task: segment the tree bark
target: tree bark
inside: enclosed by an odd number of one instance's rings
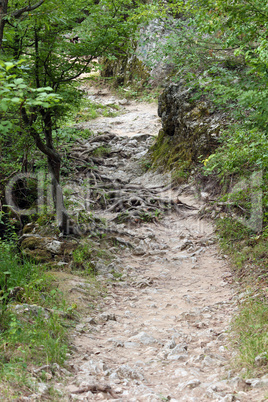
[[[41,112],[44,124],[44,129],[46,144],[42,139],[32,124],[32,123],[27,114],[26,110],[23,106],[21,110],[23,120],[26,125],[29,129],[30,135],[34,138],[37,148],[43,153],[47,156],[48,165],[52,183],[52,192],[53,202],[56,210],[56,214],[58,225],[63,234],[67,234],[74,233],[74,229],[70,225],[70,220],[64,205],[63,195],[62,190],[60,184],[60,177],[61,159],[60,155],[53,146],[52,127],[52,122],[51,111],[47,110],[42,110]]]
[[[7,15],[8,0],[0,0],[0,50],[2,49],[3,41],[4,27],[6,22],[5,19],[6,13]]]

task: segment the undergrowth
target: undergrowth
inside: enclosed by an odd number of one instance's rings
[[[235,274],[242,283],[253,286],[254,284],[263,288],[266,289],[268,284],[268,250],[267,245],[268,237],[266,233],[258,235],[253,231],[240,222],[235,220],[231,217],[227,217],[223,219],[219,219],[216,223],[221,246],[226,254],[226,251],[231,257]]]
[[[268,362],[268,303],[257,299],[249,299],[241,305],[239,312],[231,324],[231,331],[233,346],[238,349],[239,354],[236,360],[237,365],[246,369],[244,375],[248,376],[265,374],[267,372]]]
[[[22,393],[30,387],[26,380],[31,374],[27,371],[29,366],[36,366],[57,363],[63,365],[68,349],[68,341],[67,330],[72,325],[73,309],[67,303],[62,294],[58,289],[52,275],[45,271],[45,267],[41,265],[36,265],[22,258],[17,252],[14,244],[1,241],[0,246],[0,286],[1,290],[0,307],[0,370],[1,380],[12,386],[12,390],[19,389],[18,394]]]

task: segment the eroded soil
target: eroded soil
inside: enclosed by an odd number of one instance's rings
[[[134,186],[133,193],[157,187],[162,198],[169,198],[180,207],[166,212],[161,220],[155,212],[153,222],[146,222],[146,219],[117,224],[114,219],[119,213],[109,206],[100,208],[97,202],[95,213],[106,218],[109,225],[121,231],[120,239],[132,246],[123,248],[110,266],[99,266],[98,281],[108,288],[107,296],[98,301],[96,309],[90,316],[85,315],[72,334],[73,352],[66,365],[68,369],[60,382],[54,382],[54,388],[60,392],[60,400],[73,401],[77,400],[88,401],[108,400],[129,402],[134,401],[242,401],[263,401],[264,390],[249,380],[245,381],[231,369],[235,353],[229,346],[227,333],[229,324],[236,308],[237,290],[232,283],[232,278],[226,257],[221,254],[216,241],[212,223],[198,218],[198,211],[203,205],[193,187],[168,188],[170,176],[157,173],[145,173],[141,160],[154,140],[153,135],[157,135],[160,125],[155,104],[141,104],[112,98],[108,91],[88,89],[91,99],[103,104],[121,103],[121,114],[114,118],[101,117],[93,121],[82,123],[83,127],[92,129],[96,133],[116,134],[105,142],[114,153],[97,169],[100,175]],[[79,192],[79,184],[77,180],[70,185]]]

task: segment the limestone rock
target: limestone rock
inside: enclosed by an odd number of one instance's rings
[[[144,378],[143,374],[139,371],[133,368],[126,364],[125,365],[121,365],[117,370],[116,372],[119,378],[127,378],[139,380],[143,380]]]
[[[158,107],[158,114],[162,121],[162,130],[160,130],[156,143],[153,148],[153,159],[158,160],[163,160],[163,162],[171,166],[173,162],[180,160],[192,162],[197,162],[200,156],[211,154],[218,144],[218,138],[221,127],[223,127],[222,116],[210,111],[210,106],[207,102],[201,101],[190,101],[194,93],[182,84],[175,84],[173,83],[167,86],[159,98]],[[169,147],[169,152],[166,151]]]
[[[140,333],[134,336],[133,336],[129,339],[130,341],[139,342],[145,345],[151,345],[157,343],[158,341],[153,337],[144,332],[140,332]]]

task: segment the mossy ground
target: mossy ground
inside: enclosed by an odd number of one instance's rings
[[[147,161],[148,166],[154,170],[159,169],[165,172],[171,172],[172,178],[176,183],[181,183],[185,182],[189,178],[191,167],[193,164],[191,158],[190,152],[184,144],[178,144],[173,137],[166,136],[161,129],[154,145],[151,148],[149,157]]]

